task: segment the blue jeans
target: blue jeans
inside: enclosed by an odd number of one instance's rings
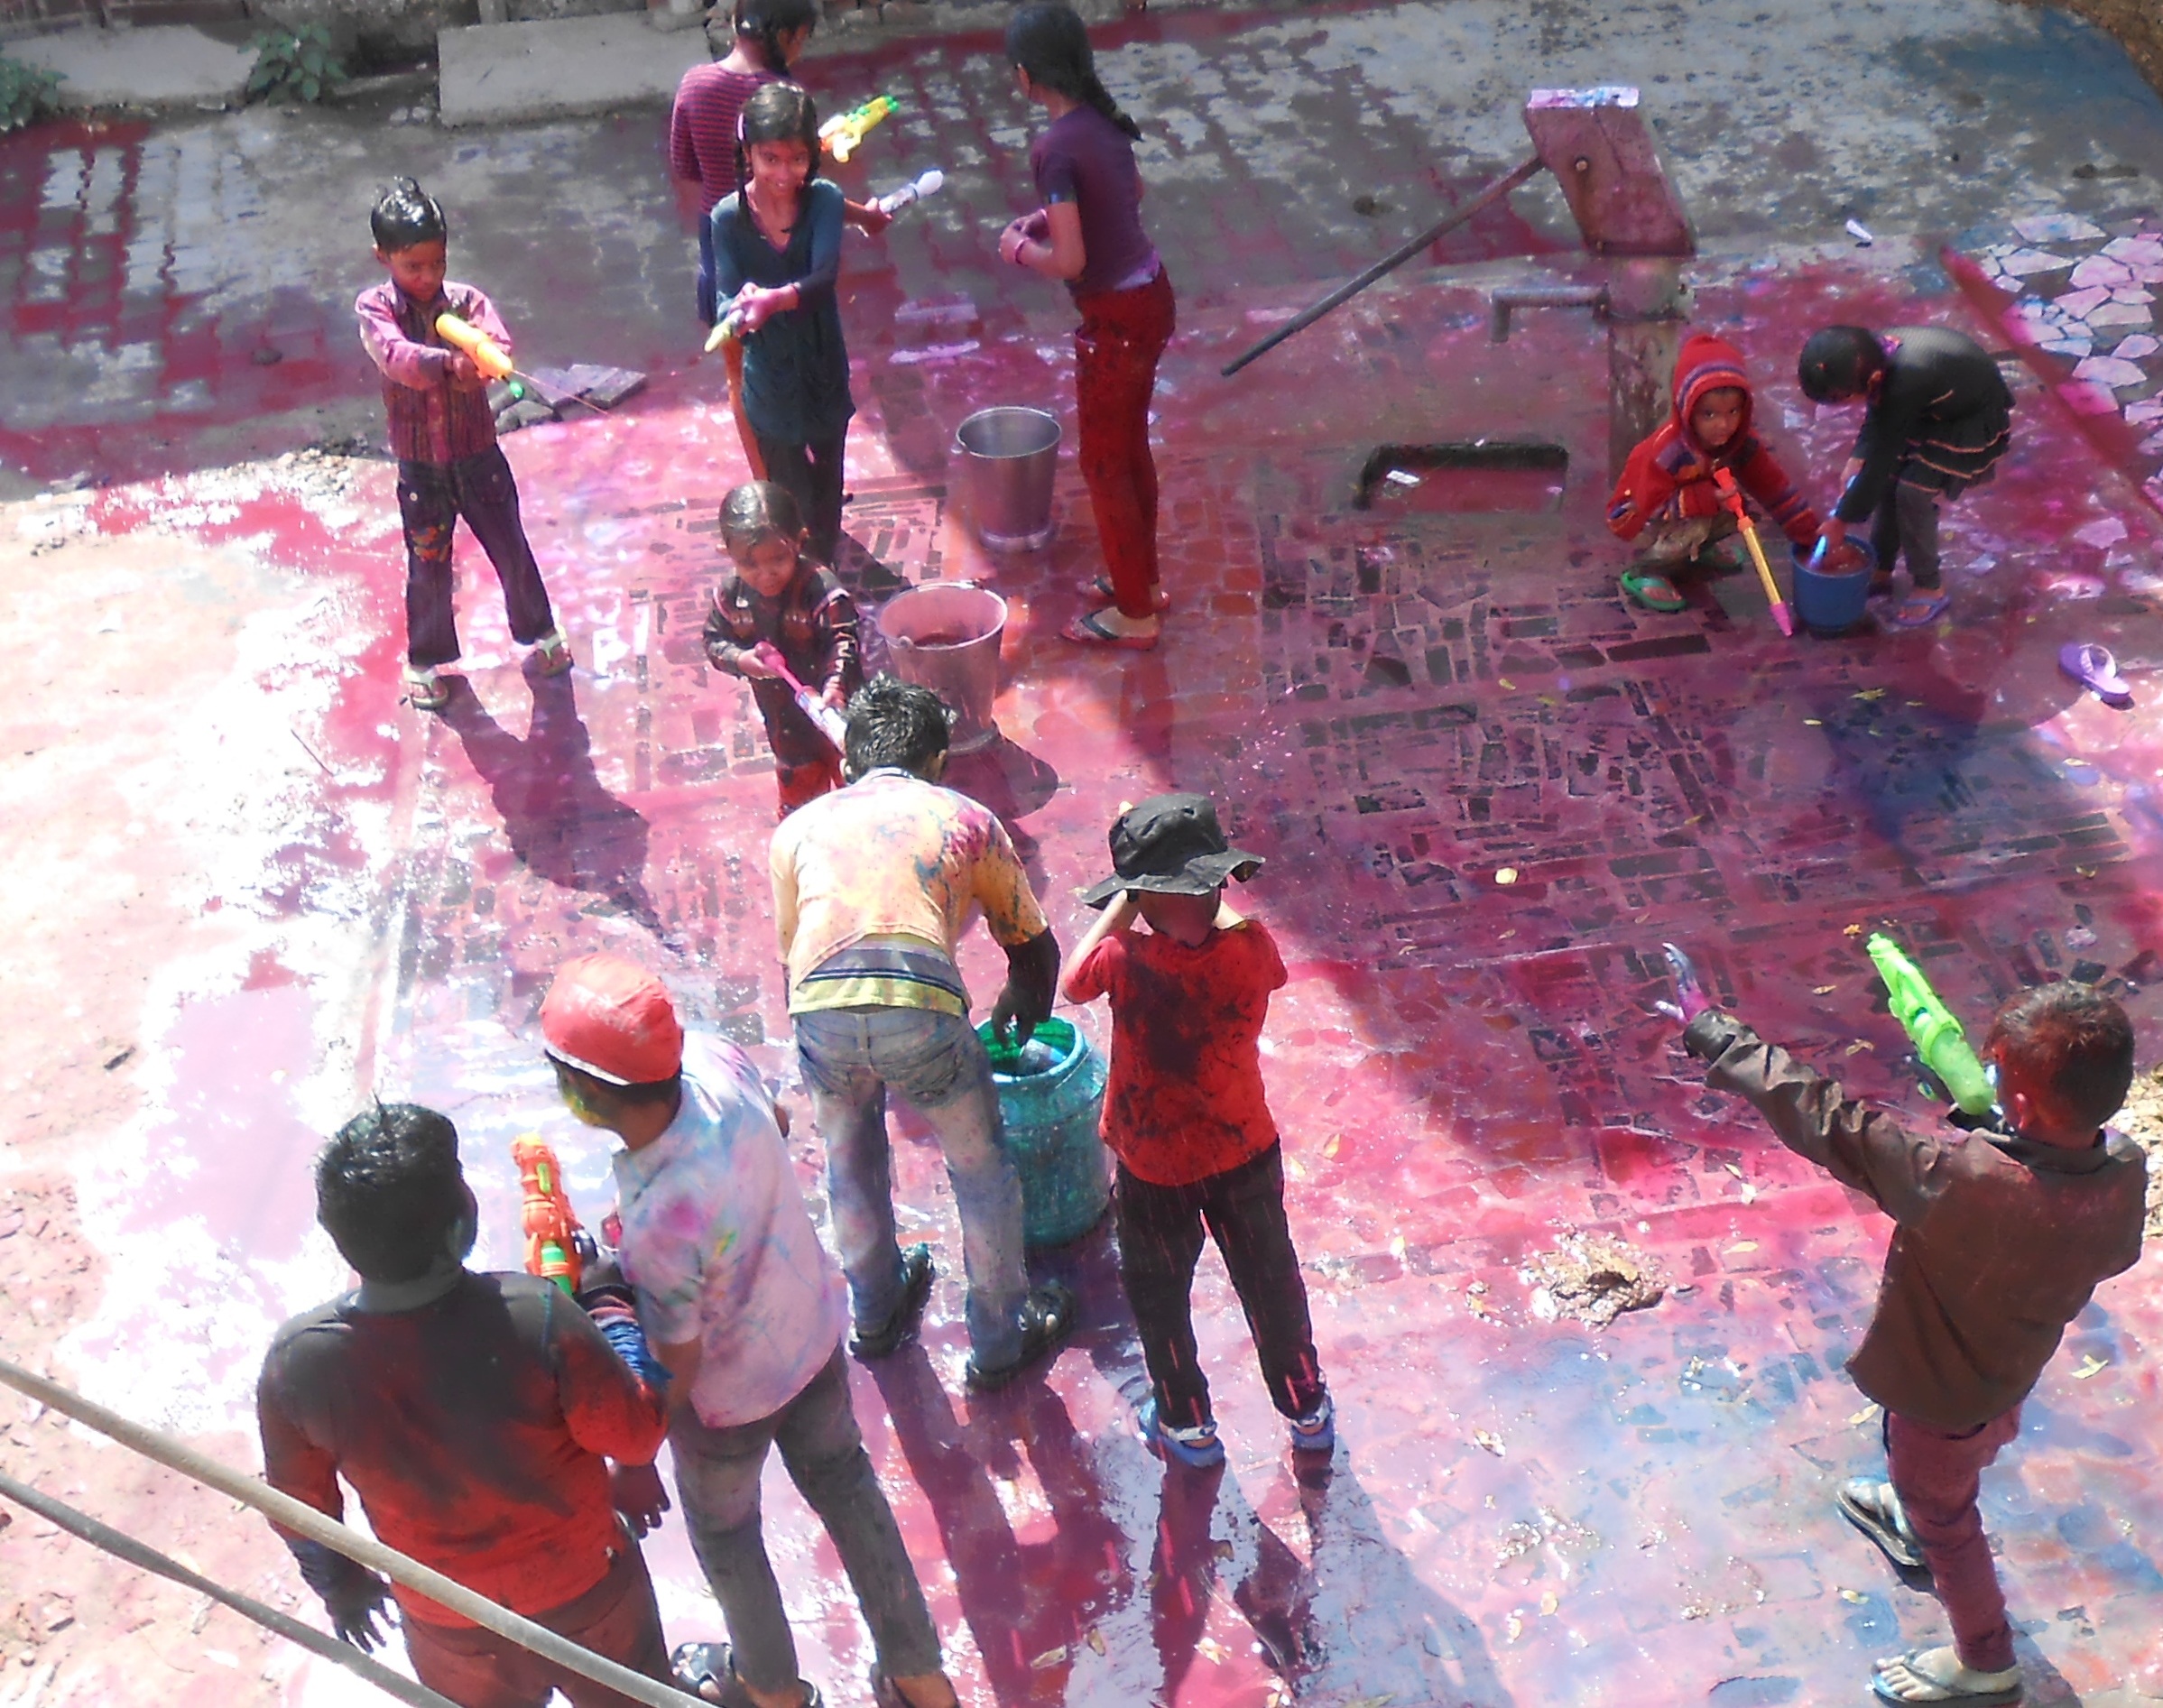
[[[984,1045],[966,1019],[926,1009],[866,1007],[812,1011],[793,1017],[800,1066],[827,1154],[833,1225],[859,1330],[875,1330],[889,1321],[902,1298],[902,1269],[892,1196],[891,1147],[884,1120],[890,1085],[917,1108],[939,1140],[956,1198],[968,1288],[966,1322],[978,1367],[1002,1369],[1021,1356],[1019,1313],[1028,1295],[1019,1170],[1005,1147],[994,1085]]]
[[[878,1483],[854,1414],[846,1360],[839,1348],[807,1388],[773,1415],[749,1424],[716,1428],[703,1425],[688,1407],[677,1410],[670,1429],[678,1491],[695,1554],[722,1609],[742,1679],[762,1691],[784,1692],[798,1680],[798,1658],[778,1583],[763,1540],[760,1482],[770,1448],[778,1446],[787,1474],[824,1526],[847,1574],[873,1639],[881,1669],[890,1676],[910,1676],[937,1672],[942,1666],[939,1640],[889,1503]]]

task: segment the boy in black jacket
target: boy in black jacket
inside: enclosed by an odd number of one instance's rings
[[[1927,1570],[1954,1630],[1954,1643],[1880,1662],[1871,1683],[1879,1699],[1892,1703],[2012,1704],[2022,1695],[2010,1626],[1977,1507],[1979,1473],[2018,1433],[2020,1406],[2098,1283],[2131,1267],[2141,1252],[2146,1180],[2145,1153],[2103,1124],[2121,1106],[2134,1071],[2131,1024],[2117,1003],[2085,984],[2055,983],[2010,998],[1994,1016],[1981,1055],[1995,1066],[2006,1132],[1910,1133],[1710,1004],[1686,958],[1672,951],[1688,1051],[1710,1063],[1706,1084],[1752,1101],[1786,1146],[1872,1198],[1896,1223],[1872,1322],[1847,1368],[1859,1388],[1884,1408],[1889,1482],[1853,1480],[1839,1493],[1841,1511],[1903,1569]]]

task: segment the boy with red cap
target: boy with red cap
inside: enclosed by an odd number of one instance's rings
[[[1650,610],[1678,613],[1687,603],[1670,577],[1675,569],[1705,561],[1711,548],[1724,548],[1713,560],[1720,568],[1743,568],[1732,542],[1738,524],[1719,492],[1717,475],[1724,471],[1793,544],[1809,548],[1817,539],[1820,522],[1752,425],[1753,396],[1740,355],[1731,345],[1708,334],[1696,333],[1685,339],[1674,371],[1672,418],[1631,451],[1611,497],[1609,526],[1621,539],[1645,540],[1638,561],[1620,577],[1626,596]]]
[[[541,1010],[545,1045],[565,1103],[582,1122],[615,1133],[625,1146],[614,1159],[621,1224],[619,1260],[658,1355],[672,1375],[669,1436],[691,1543],[726,1620],[732,1643],[681,1645],[674,1657],[679,1684],[712,1700],[766,1708],[818,1708],[819,1692],[799,1677],[796,1650],[760,1528],[759,1484],[770,1447],[778,1445],[790,1478],[832,1537],[874,1639],[879,1698],[919,1708],[951,1708],[956,1700],[921,1589],[857,1429],[840,1342],[848,1316],[839,1277],[812,1228],[771,1095],[744,1052],[721,1039],[687,1038],[660,980],[620,956],[596,953],[561,967]]]
[[[626,1519],[641,1535],[659,1516],[643,1494],[665,1427],[666,1373],[654,1363],[623,1288],[589,1285],[574,1306],[552,1282],[522,1273],[478,1273],[466,1269],[478,1214],[459,1167],[457,1130],[442,1113],[411,1103],[378,1104],[338,1131],[315,1165],[319,1220],[360,1279],[357,1290],[295,1317],[280,1329],[260,1374],[258,1408],[266,1482],[333,1518],[342,1516],[341,1479],[356,1491],[373,1530],[387,1544],[596,1653],[659,1680],[668,1678],[667,1656],[651,1582]],[[540,1708],[559,1689],[578,1708],[623,1708],[627,1700],[401,1586],[395,1591],[408,1656],[421,1682],[467,1708]],[[386,1585],[376,1574],[310,1538],[285,1537],[305,1582],[324,1602],[337,1636],[365,1651],[375,1646]]]
[[[1250,1325],[1271,1401],[1288,1421],[1294,1452],[1326,1455],[1335,1449],[1334,1409],[1313,1342],[1308,1299],[1284,1211],[1281,1147],[1260,1071],[1260,1038],[1271,992],[1286,983],[1287,974],[1271,934],[1224,902],[1226,882],[1250,879],[1262,859],[1228,845],[1208,797],[1180,792],[1149,799],[1122,813],[1109,834],[1115,874],[1082,894],[1085,904],[1105,910],[1068,961],[1061,992],[1077,1004],[1108,996],[1114,1025],[1101,1133],[1119,1161],[1114,1198],[1123,1284],[1135,1317],[1152,1389],[1139,1411],[1142,1438],[1165,1458],[1201,1469],[1225,1462],[1192,1326],[1190,1289],[1206,1234],[1216,1242]]]

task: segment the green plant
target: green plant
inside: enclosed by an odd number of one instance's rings
[[[281,29],[264,32],[254,39],[258,56],[245,89],[250,100],[319,102],[328,89],[346,80],[347,75],[325,26],[310,22],[291,30]]]
[[[0,54],[0,134],[8,134],[27,125],[56,106],[59,76]]]

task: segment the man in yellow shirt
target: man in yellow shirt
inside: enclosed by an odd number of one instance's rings
[[[1025,1268],[1019,1173],[1006,1149],[988,1058],[968,1019],[969,997],[955,962],[956,946],[975,909],[1008,956],[1009,976],[991,1011],[994,1029],[1026,1036],[1051,1012],[1058,948],[1003,826],[982,804],[938,785],[947,758],[949,715],[930,690],[882,677],[860,690],[848,706],[845,788],[809,803],[782,823],[770,851],[778,924],[801,1071],[827,1152],[834,1229],[852,1299],[852,1352],[866,1359],[895,1352],[916,1335],[934,1273],[928,1246],[898,1246],[884,1110],[889,1085],[909,1098],[938,1136],[956,1196],[968,1284],[969,1383],[979,1389],[1002,1386],[1058,1343],[1072,1328],[1073,1297],[1057,1282],[1031,1290]]]

